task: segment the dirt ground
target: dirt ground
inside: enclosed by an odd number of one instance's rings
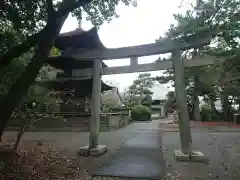
[[[180,145],[179,140],[179,132],[165,132],[163,136],[163,153],[165,161],[166,167],[166,179],[182,179],[186,180],[199,179],[207,179],[211,180],[215,179],[224,180],[235,180],[240,179],[240,155],[239,157],[240,149],[240,133],[228,132],[215,133],[209,132],[209,133],[198,131],[196,132],[192,132],[193,148],[195,150],[203,152],[207,160],[205,163],[182,162],[178,162],[173,158],[172,154],[174,150],[179,149]]]
[[[104,132],[100,134],[100,143],[107,145],[108,149],[107,153],[100,157],[86,157],[78,156],[77,153],[79,147],[87,145],[88,141],[89,133],[67,132],[26,132],[22,138],[21,147],[21,154],[16,155],[12,158],[14,162],[11,163],[8,168],[1,171],[0,176],[1,179],[7,179],[11,178],[18,179],[24,178],[25,179],[63,179],[104,179],[108,180],[113,179],[124,179],[122,178],[100,177],[92,177],[88,174],[103,162],[117,150],[125,140],[134,135],[137,130],[142,128],[144,124],[139,123],[135,124],[131,124],[124,128],[110,132]],[[4,135],[5,142],[12,143],[16,137],[16,132],[8,131]]]

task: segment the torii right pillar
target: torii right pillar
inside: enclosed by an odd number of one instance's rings
[[[179,119],[179,127],[180,135],[181,149],[179,150],[175,150],[174,153],[176,160],[181,161],[205,161],[205,158],[203,153],[196,151],[192,151],[191,145],[192,145],[191,133],[189,121],[189,116],[187,104],[187,98],[185,90],[184,69],[183,63],[182,62],[181,53],[180,49],[175,49],[172,53],[173,68],[175,72],[175,88],[177,104],[177,107],[179,111],[178,115]]]

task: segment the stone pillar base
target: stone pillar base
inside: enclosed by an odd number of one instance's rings
[[[174,150],[174,152],[173,156],[175,157],[176,161],[182,161],[197,162],[208,162],[208,158],[205,157],[203,153],[198,151],[194,151],[189,155],[190,154],[185,154],[180,150]]]
[[[105,145],[99,145],[95,148],[89,148],[89,146],[85,146],[81,147],[80,148],[78,152],[77,151],[78,155],[83,156],[100,156],[104,154],[107,150],[107,146]]]

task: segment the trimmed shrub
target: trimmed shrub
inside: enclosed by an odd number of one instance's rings
[[[149,107],[142,105],[136,105],[134,106],[133,107],[131,113],[131,117],[133,120],[140,121],[147,121],[151,120],[151,111]]]
[[[201,108],[201,113],[200,111],[201,115],[201,120],[204,121],[214,121],[219,120],[219,118],[217,114],[211,107],[207,105],[203,105]]]

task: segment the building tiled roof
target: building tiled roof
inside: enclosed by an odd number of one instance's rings
[[[166,100],[167,98],[166,94],[167,96],[167,94],[170,90],[165,87],[161,84],[154,84],[150,90],[151,91],[153,92],[152,97],[153,102],[155,100]]]
[[[62,50],[66,50],[66,49],[71,47],[75,48],[90,49],[94,49],[105,48],[100,39],[98,35],[98,32],[96,28],[95,27],[87,31],[82,30],[84,29],[79,28],[73,31],[72,31],[65,33],[60,34],[56,37],[54,46],[59,49]]]

